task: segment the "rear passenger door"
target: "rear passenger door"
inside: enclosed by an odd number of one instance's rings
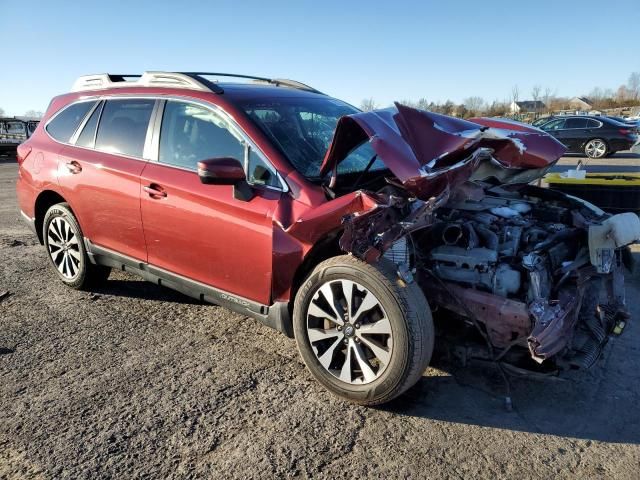
[[[58,171],[60,184],[83,228],[83,233],[92,243],[137,259],[146,260],[146,249],[140,211],[140,176],[145,164],[145,148],[150,121],[156,104],[155,99],[141,98],[110,98],[97,102],[60,154]]]
[[[160,109],[158,116],[158,161],[147,163],[141,176],[142,184],[141,209],[149,263],[162,269],[263,304],[269,304],[271,293],[272,246],[272,216],[281,195],[279,176],[244,135],[238,126],[219,108],[186,101],[166,100]],[[253,183],[253,198],[247,201],[234,198],[232,185],[201,184],[197,171],[197,161],[217,157],[232,157],[244,162],[248,180]]]

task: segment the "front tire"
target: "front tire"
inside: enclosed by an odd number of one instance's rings
[[[314,377],[330,391],[336,395],[359,404],[372,405],[385,403],[402,394],[420,379],[431,358],[434,341],[434,328],[431,312],[423,293],[415,283],[407,284],[398,277],[394,263],[382,258],[375,266],[348,255],[342,255],[322,262],[312,272],[296,294],[293,315],[295,337],[301,356]]]
[[[59,203],[49,208],[45,215],[43,225],[43,237],[48,256],[58,276],[67,286],[77,289],[83,289],[100,284],[108,278],[110,271],[109,267],[91,264],[86,253],[82,231],[76,219],[67,203]]]
[[[608,147],[606,142],[602,139],[597,138],[588,141],[585,145],[584,150],[587,157],[596,159],[603,158],[607,155],[608,151]]]

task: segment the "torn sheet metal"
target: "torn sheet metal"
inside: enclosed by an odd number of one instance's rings
[[[446,290],[436,283],[429,283],[429,299],[462,316],[466,316],[466,312],[459,302],[463,302],[466,307],[473,313],[477,320],[486,326],[488,336],[494,346],[504,348],[508,346],[514,339],[527,337],[531,331],[532,325],[527,305],[521,302],[478,290],[461,287],[453,283],[445,282]]]
[[[472,155],[475,151],[484,150],[486,155],[516,175],[523,170],[538,169],[542,172],[565,152],[566,148],[553,137],[537,129],[512,122],[482,118],[469,121],[412,108],[396,103],[394,107],[342,117],[338,122],[333,140],[326,154],[321,167],[321,175],[336,170],[337,166],[353,149],[368,139],[378,156],[405,187],[413,194],[424,199],[439,194],[447,185],[451,188],[456,184],[466,181],[478,166],[480,157]]]

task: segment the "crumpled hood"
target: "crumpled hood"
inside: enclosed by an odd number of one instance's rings
[[[531,181],[528,176],[521,175],[526,169],[543,172],[565,153],[566,148],[553,137],[538,129],[514,121],[483,118],[476,118],[469,121],[413,108],[396,103],[395,107],[345,116],[339,119],[332,142],[321,165],[321,176],[333,170],[352,150],[368,139],[377,155],[408,190],[417,196],[433,196],[457,183],[468,180],[479,167],[483,160],[493,160],[501,169],[509,169],[509,175],[498,175],[503,182],[510,176]]]

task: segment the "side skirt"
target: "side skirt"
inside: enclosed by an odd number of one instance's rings
[[[96,245],[89,240],[85,238],[85,245],[88,257],[91,263],[110,267],[135,274],[150,282],[175,290],[200,301],[219,305],[241,314],[249,316],[258,320],[267,326],[279,331],[293,339],[292,325],[287,302],[277,302],[272,305],[263,305],[253,301],[224,291],[154,266],[144,262]]]

